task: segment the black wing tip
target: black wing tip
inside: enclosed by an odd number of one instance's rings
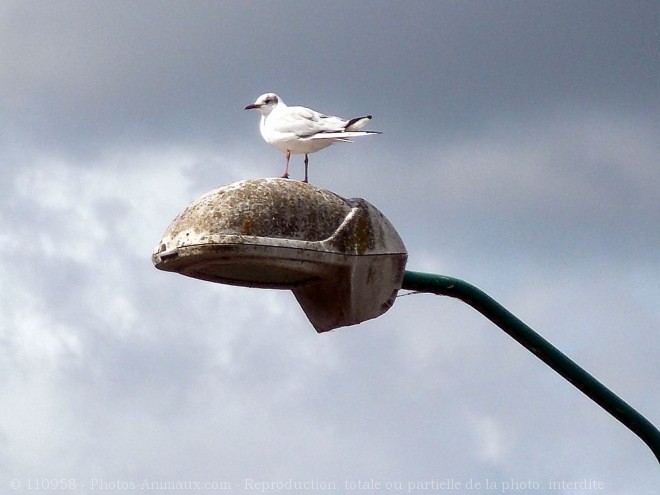
[[[373,118],[372,115],[365,115],[367,116],[363,116],[350,119],[347,123],[345,127],[345,128],[349,128],[350,127],[356,123],[364,119],[366,119],[370,120]]]

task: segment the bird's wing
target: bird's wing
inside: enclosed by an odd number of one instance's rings
[[[345,126],[347,122],[337,117],[328,116],[308,108],[299,106],[288,107],[276,115],[270,114],[275,118],[272,122],[272,129],[278,132],[295,134],[299,137],[309,137],[321,132],[340,132]]]
[[[366,116],[358,117],[348,120],[345,127],[346,131],[356,131],[363,128],[372,118],[371,114]]]

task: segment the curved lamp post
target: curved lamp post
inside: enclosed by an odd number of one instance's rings
[[[468,283],[452,277],[405,271],[407,255],[404,244],[390,222],[372,205],[362,199],[346,199],[309,184],[285,179],[253,179],[239,182],[213,190],[194,201],[171,222],[151,258],[156,268],[208,281],[259,288],[291,289],[317,333],[355,324],[381,315],[391,307],[400,288],[458,298],[476,309],[636,434],[648,445],[660,463],[660,431],[643,416],[484,292]]]

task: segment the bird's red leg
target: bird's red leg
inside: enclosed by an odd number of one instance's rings
[[[287,178],[288,180],[289,176],[288,170],[289,168],[290,150],[287,150],[286,155],[286,161],[285,170],[281,178]]]
[[[309,155],[305,154],[304,165],[304,171],[305,173],[303,182],[308,183],[308,156]]]

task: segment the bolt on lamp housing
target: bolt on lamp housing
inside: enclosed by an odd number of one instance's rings
[[[237,182],[208,192],[192,203],[173,220],[151,258],[156,268],[208,281],[241,286],[291,290],[318,333],[339,327],[356,324],[381,315],[389,309],[402,283],[407,255],[404,244],[393,226],[373,205],[362,199],[345,199],[331,192],[303,182],[281,179],[255,179]]]

